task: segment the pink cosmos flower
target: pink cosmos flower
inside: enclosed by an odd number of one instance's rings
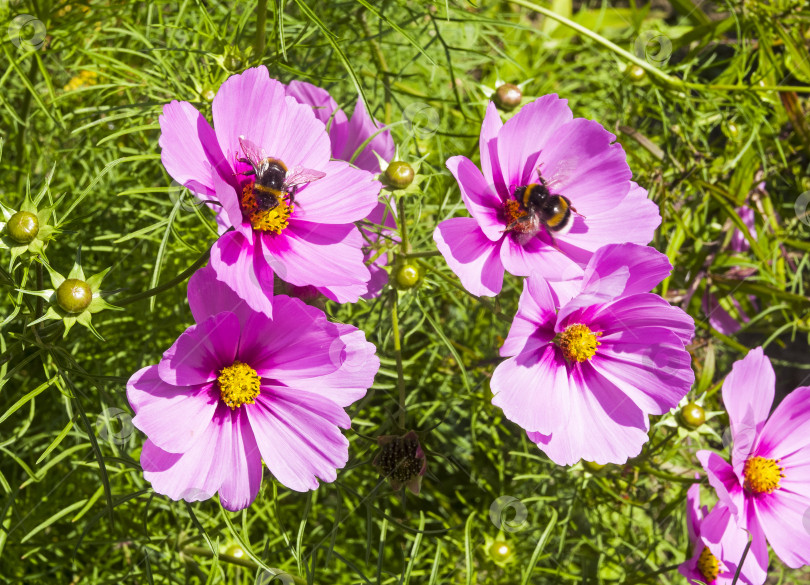
[[[332,147],[333,158],[349,162],[361,146],[368,140],[368,144],[363,148],[352,163],[359,168],[375,174],[382,172],[377,155],[389,162],[395,155],[395,146],[390,130],[369,115],[364,103],[358,100],[350,120],[326,90],[305,82],[293,81],[287,85],[287,95],[294,97],[298,102],[311,106],[317,118],[327,125]],[[387,262],[387,255],[382,254],[369,267],[371,278],[368,284],[368,292],[362,296],[368,299],[378,296],[388,280],[387,271],[383,268]],[[385,203],[379,202],[366,219],[371,223],[388,227],[384,233],[389,234],[397,227],[395,218]],[[364,246],[364,258],[366,262],[376,255],[373,245],[380,238],[377,233],[368,229],[360,229],[368,245]]]
[[[128,399],[136,414],[132,424],[147,435],[141,456],[144,475],[156,491],[175,500],[195,501],[210,498],[218,491],[224,507],[232,511],[248,507],[258,493],[262,475],[262,459],[278,481],[296,491],[317,489],[319,479],[331,483],[348,459],[348,442],[339,429],[349,428],[351,420],[343,409],[364,396],[380,366],[373,347],[355,327],[328,322],[324,313],[294,298],[275,296],[273,316],[255,311],[217,278],[213,267],[209,266],[192,275],[188,289],[189,302],[196,324],[186,330],[164,354],[159,364],[143,368],[132,376],[127,385]]]
[[[579,272],[595,251],[606,244],[629,242],[647,245],[661,220],[656,204],[647,199],[647,192],[631,181],[631,174],[622,146],[612,142],[616,138],[597,122],[574,117],[566,102],[551,93],[523,107],[519,113],[503,124],[494,104],[490,103],[481,129],[480,140],[481,171],[467,157],[455,156],[447,160],[447,166],[458,182],[464,203],[471,216],[442,221],[434,233],[436,244],[450,267],[469,291],[476,295],[493,296],[501,291],[504,270],[520,277],[535,273],[547,279],[564,280]],[[538,184],[544,180],[551,194],[564,196],[570,203],[570,229],[555,231],[525,220],[529,217],[515,194],[517,188]]]
[[[353,302],[366,292],[370,274],[363,261],[363,238],[354,223],[368,216],[377,205],[381,184],[368,172],[355,168],[343,161],[330,160],[331,144],[323,122],[316,118],[312,108],[286,96],[284,85],[269,77],[266,67],[262,66],[231,77],[223,83],[212,104],[214,129],[190,103],[175,101],[165,106],[160,118],[162,161],[169,174],[204,200],[211,200],[221,205],[220,230],[233,229],[222,234],[211,250],[211,263],[219,279],[228,284],[256,310],[268,311],[274,272],[283,280],[295,286],[314,285],[337,302]],[[253,190],[254,178],[243,174],[252,166],[237,159],[246,157],[245,141],[256,146],[265,155],[280,160],[288,170],[288,177],[296,169],[309,169],[326,176],[299,186],[293,203],[285,196],[274,209],[262,209]]]
[[[707,506],[700,507],[700,486],[695,483],[687,492],[687,525],[690,541],[693,545],[693,556],[679,566],[679,571],[688,581],[690,585],[708,584],[713,585],[731,585],[738,566],[748,542],[748,533],[739,526],[727,507],[721,503],[717,504],[709,515]],[[752,557],[746,556],[738,581],[739,585],[763,585],[767,575],[757,567]],[[702,537],[704,532],[711,535],[715,542],[708,541]]]
[[[757,236],[755,226],[755,214],[754,210],[746,206],[741,206],[735,210],[755,240]],[[737,252],[745,252],[750,249],[750,245],[741,230],[735,228],[730,243],[730,250]]]
[[[768,417],[775,393],[775,374],[761,347],[750,351],[745,358],[736,362],[723,384],[723,401],[729,416],[732,440],[731,464],[714,452],[700,451],[697,455],[718,495],[719,501],[726,505],[742,527],[751,534],[752,542],[750,551],[762,572],[767,571],[768,563],[767,541],[780,559],[791,569],[810,564],[810,460],[810,387],[800,387],[790,393]]]
[[[638,454],[647,440],[648,414],[661,415],[677,405],[695,381],[686,347],[694,333],[694,320],[680,309],[670,306],[662,297],[648,292],[668,275],[672,268],[666,256],[649,247],[632,244],[603,246],[589,261],[580,281],[555,283],[533,276],[526,280],[512,328],[500,351],[507,359],[495,369],[491,382],[494,404],[503,409],[505,416],[528,431],[529,436],[556,464],[571,465],[582,459],[599,463],[621,463]]]

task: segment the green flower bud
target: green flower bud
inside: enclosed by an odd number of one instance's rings
[[[633,65],[629,68],[628,73],[631,81],[635,82],[639,82],[643,80],[646,76],[646,71],[641,67],[637,65]]]
[[[397,269],[396,276],[397,283],[401,289],[409,289],[415,287],[421,282],[423,274],[419,266],[415,264],[404,264]]]
[[[86,309],[90,304],[92,300],[92,291],[90,287],[86,282],[73,278],[64,280],[57,290],[57,303],[61,308],[69,313],[80,313]]]
[[[512,550],[508,543],[503,541],[494,541],[490,546],[488,550],[490,557],[497,562],[506,562],[512,555]]]
[[[21,244],[27,244],[33,241],[36,237],[39,231],[39,221],[36,215],[30,212],[24,211],[17,211],[9,220],[6,227],[7,233],[12,239]]]
[[[520,104],[522,97],[522,90],[517,86],[510,83],[505,83],[497,88],[494,96],[494,100],[499,107],[506,110],[512,110]]]
[[[243,63],[242,59],[237,55],[230,55],[225,58],[224,64],[226,68],[231,71],[236,71],[241,70]]]
[[[385,172],[385,180],[388,185],[396,189],[403,189],[408,187],[413,181],[415,174],[413,168],[407,162],[399,161],[393,161],[388,166]]]
[[[216,94],[216,91],[211,87],[206,87],[202,90],[201,95],[205,100],[209,102],[213,101],[214,98]]]
[[[679,420],[686,428],[694,430],[701,426],[705,421],[705,411],[700,405],[694,402],[690,402],[683,407],[679,412]]]

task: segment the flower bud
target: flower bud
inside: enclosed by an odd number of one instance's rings
[[[510,83],[505,83],[498,87],[494,95],[494,100],[499,107],[506,110],[512,110],[520,104],[522,97],[522,90],[517,86]]]
[[[646,76],[646,71],[641,67],[637,65],[633,65],[628,69],[628,74],[632,82],[640,82],[644,80]]]
[[[37,216],[31,212],[23,211],[17,211],[9,220],[6,227],[8,235],[15,241],[21,244],[27,244],[33,241],[36,237],[39,231],[39,222]]]
[[[407,162],[401,161],[393,161],[388,166],[384,174],[385,181],[388,185],[396,189],[406,189],[412,182],[415,175],[413,168]]]
[[[69,313],[80,313],[86,309],[90,304],[92,300],[92,291],[90,287],[86,282],[76,279],[67,279],[57,288],[57,303],[61,308]]]
[[[422,279],[422,271],[418,265],[408,263],[400,266],[397,270],[396,275],[396,279],[398,286],[402,289],[409,289],[418,285]]]
[[[214,98],[217,92],[211,87],[206,87],[202,89],[201,95],[206,101],[211,102]]]
[[[231,71],[237,71],[241,70],[243,63],[242,59],[237,55],[231,55],[225,57],[224,64],[227,69]]]
[[[683,407],[679,412],[679,420],[686,428],[694,430],[701,426],[705,421],[705,411],[700,405],[694,402],[690,402]]]
[[[489,547],[488,551],[491,558],[497,562],[504,562],[510,559],[512,555],[512,550],[508,543],[503,541],[494,541]]]

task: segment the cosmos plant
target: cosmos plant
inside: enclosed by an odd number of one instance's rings
[[[494,103],[489,104],[481,129],[479,142],[481,170],[465,156],[454,156],[447,161],[447,167],[458,182],[462,198],[471,217],[454,218],[441,222],[434,232],[436,245],[465,288],[475,295],[493,296],[501,292],[504,271],[517,276],[537,275],[545,279],[560,280],[574,278],[597,249],[611,243],[648,244],[661,220],[657,206],[647,198],[647,192],[630,180],[632,175],[622,146],[613,142],[615,137],[597,122],[574,117],[566,101],[551,93],[530,103],[503,125]],[[529,221],[533,215],[522,202],[526,187],[532,187],[536,193],[547,191],[552,205],[539,211],[543,221]]]
[[[350,420],[344,409],[364,396],[380,365],[374,348],[355,327],[330,323],[323,312],[289,296],[275,296],[273,316],[254,310],[218,277],[211,266],[196,272],[188,284],[188,300],[196,325],[190,326],[164,354],[159,364],[140,369],[127,383],[127,397],[136,414],[132,423],[147,435],[141,457],[144,476],[158,493],[189,501],[208,499],[218,492],[224,507],[230,510],[244,509],[256,498],[262,477],[262,460],[279,483],[299,492],[318,488],[319,480],[331,483],[348,459],[348,441],[339,430],[349,428]]]

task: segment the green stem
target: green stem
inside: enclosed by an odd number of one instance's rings
[[[752,540],[749,540],[746,545],[741,558],[739,562],[734,576],[731,585],[735,585],[738,581],[743,565],[751,546]]]
[[[257,27],[256,34],[255,48],[256,52],[256,60],[260,63],[265,51],[266,31],[267,9],[267,0],[258,0],[256,10],[257,14],[256,27]]]
[[[402,360],[401,344],[398,319],[398,297],[396,289],[392,289],[391,294],[392,307],[391,311],[392,329],[394,340],[394,349],[397,371],[398,398],[399,408],[399,427],[404,430],[406,421],[406,394]]]
[[[680,483],[685,483],[689,484],[700,483],[700,479],[691,478],[679,476],[658,470],[648,465],[643,465],[640,470],[665,480]]]
[[[539,13],[568,27],[643,69],[652,76],[669,86],[681,89],[733,91],[772,91],[806,93],[810,93],[810,86],[776,86],[713,84],[707,85],[689,82],[667,74],[648,62],[625,50],[598,34],[585,27],[562,16],[546,8],[525,0],[509,0],[513,3]]]
[[[410,247],[407,230],[405,212],[404,197],[401,197],[397,204],[399,217],[397,218],[397,222],[400,228],[401,243],[400,250],[407,255],[410,251]]]
[[[145,291],[126,298],[120,301],[116,302],[116,306],[122,307],[137,301],[154,296],[183,282],[187,279],[208,260],[210,253],[210,249],[208,249],[188,268],[171,280],[154,288]]]
[[[408,258],[423,258],[440,256],[442,254],[438,251],[427,251],[423,252],[417,252],[405,253],[399,254],[403,257]]]
[[[257,564],[248,558],[236,557],[229,555],[220,553],[215,555],[210,549],[202,547],[190,546],[186,546],[181,549],[180,554],[200,556],[211,558],[217,557],[219,561],[223,561],[232,564],[255,570],[259,568]],[[307,581],[299,577],[291,575],[279,569],[270,569],[277,575],[289,575],[293,580],[296,585],[306,585]],[[279,579],[278,583],[284,583],[283,579]]]

